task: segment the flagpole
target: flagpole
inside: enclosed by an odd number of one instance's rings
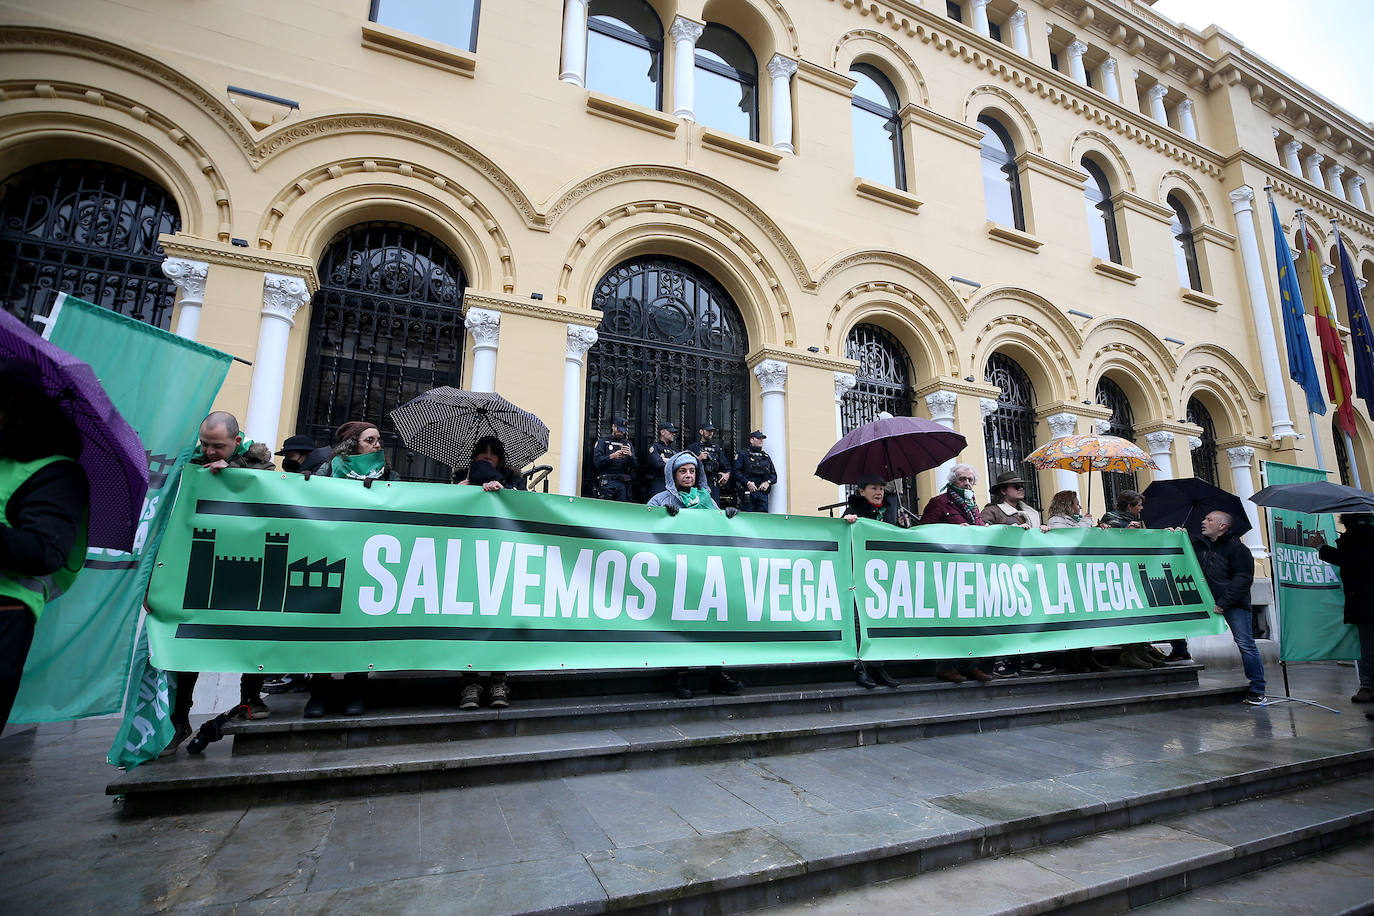
[[[1348,432],[1343,429],[1342,433],[1344,437],[1346,447],[1347,461],[1352,482],[1357,489],[1363,489],[1358,470],[1358,466],[1352,438]],[[1340,236],[1337,219],[1333,217],[1330,221],[1333,234],[1340,245]],[[1353,396],[1353,392],[1347,392],[1347,397]],[[1334,312],[1335,306],[1333,301],[1332,306]],[[1347,311],[1350,309],[1347,303]],[[1349,293],[1347,290],[1347,298]]]

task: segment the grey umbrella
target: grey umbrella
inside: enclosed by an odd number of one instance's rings
[[[1267,507],[1310,514],[1349,514],[1374,513],[1374,493],[1326,481],[1310,481],[1300,483],[1267,486],[1249,498],[1256,504]]]
[[[524,467],[548,451],[549,429],[537,416],[518,407],[494,392],[474,392],[446,386],[430,390],[392,411],[390,416],[407,449],[453,467],[466,467],[471,458],[475,443],[484,436],[495,436],[505,447],[507,465],[516,469]]]

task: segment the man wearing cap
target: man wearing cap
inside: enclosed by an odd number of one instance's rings
[[[665,469],[669,459],[678,452],[675,442],[677,427],[668,421],[658,425],[658,439],[648,449],[642,474],[646,484],[645,490],[648,499],[665,490]]]
[[[632,447],[628,440],[628,421],[623,417],[618,416],[611,419],[611,436],[603,437],[595,443],[592,454],[593,467],[597,477],[597,496],[603,499],[626,502],[632,501],[631,487],[637,466]]]
[[[717,429],[709,419],[699,426],[699,439],[687,446],[687,450],[696,455],[702,465],[705,481],[710,490],[713,500],[719,504],[721,497],[721,487],[730,480],[731,463],[720,445],[714,441],[714,434]]]
[[[776,469],[771,458],[762,446],[766,437],[760,429],[750,432],[748,446],[737,455],[734,465],[734,476],[743,488],[740,507],[742,511],[755,512],[767,512],[769,508],[770,489],[777,481]]]

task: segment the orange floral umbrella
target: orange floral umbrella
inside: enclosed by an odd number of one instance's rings
[[[1159,469],[1157,465],[1143,449],[1123,438],[1106,435],[1071,435],[1056,439],[1032,452],[1025,460],[1037,469],[1063,469],[1083,473],[1098,471],[1130,473],[1141,468]]]

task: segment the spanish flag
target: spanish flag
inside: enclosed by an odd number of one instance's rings
[[[1345,353],[1337,330],[1333,307],[1320,266],[1320,253],[1310,233],[1303,226],[1298,246],[1304,251],[1311,283],[1315,323],[1322,354],[1328,395],[1336,410],[1335,420],[1338,426],[1352,438],[1356,435],[1356,431],[1350,381],[1345,360]]]

